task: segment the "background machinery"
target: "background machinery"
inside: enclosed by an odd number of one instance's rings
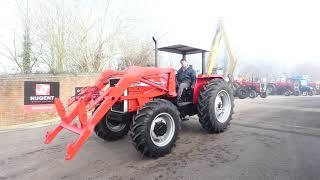
[[[310,80],[309,76],[305,75],[296,75],[289,78],[286,78],[285,81],[280,81],[273,83],[269,83],[267,87],[267,92],[270,94],[284,95],[287,96],[293,95],[297,96],[301,95],[305,95],[314,96],[312,95],[316,94],[316,88],[317,88],[316,84],[310,82]],[[311,86],[314,85],[315,85],[315,87]]]
[[[252,80],[250,81],[246,80],[236,81],[233,83],[236,88],[235,96],[240,97],[238,98],[243,99],[249,97],[253,99],[254,98],[258,96],[262,97],[260,98],[265,98],[267,97],[267,93],[266,89],[267,85],[265,82],[254,82],[252,77]]]

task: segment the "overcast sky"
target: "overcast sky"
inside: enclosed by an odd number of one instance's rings
[[[222,0],[199,0],[195,1],[177,0],[163,0],[159,1],[155,0],[111,0],[112,13],[117,13],[124,17],[129,17],[136,20],[135,27],[136,34],[146,39],[150,39],[154,35],[160,39],[160,46],[164,46],[179,43],[185,44],[202,48],[209,49],[212,41],[219,16],[225,18],[225,24],[232,48],[239,60],[239,63],[246,62],[265,61],[275,63],[280,63],[281,65],[305,62],[320,62],[320,55],[318,50],[320,40],[319,3],[316,1],[308,1],[268,0],[264,1],[254,0]],[[12,0],[0,0],[0,40],[3,42],[11,42],[13,35],[13,31],[21,29],[18,16],[19,14],[16,6],[16,2]],[[4,58],[0,56],[0,71],[7,67],[7,62]],[[101,0],[87,1],[89,3],[105,3]],[[39,0],[29,0],[35,3]]]

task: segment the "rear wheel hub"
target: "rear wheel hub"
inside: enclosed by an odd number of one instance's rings
[[[162,136],[166,133],[167,129],[167,125],[163,122],[162,121],[160,122],[156,122],[154,130],[154,132],[157,137]]]

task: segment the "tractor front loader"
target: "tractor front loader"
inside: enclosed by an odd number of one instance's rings
[[[72,159],[84,143],[95,129],[99,136],[104,136],[97,127],[99,127],[99,123],[108,112],[109,112],[113,106],[115,110],[123,111],[123,113],[119,113],[118,124],[123,124],[128,125],[125,119],[121,118],[121,115],[125,113],[124,110],[127,112],[134,112],[155,97],[159,97],[164,95],[168,98],[176,96],[175,72],[174,69],[158,68],[149,67],[145,68],[141,67],[132,67],[124,71],[105,71],[100,77],[94,86],[83,88],[78,96],[73,97],[69,99],[65,107],[64,107],[59,98],[55,100],[56,109],[62,121],[53,131],[47,132],[45,139],[45,143],[48,144],[55,138],[60,131],[64,128],[77,134],[79,134],[79,138],[74,142],[68,145],[65,159]],[[115,105],[119,102],[127,106],[121,110]],[[72,105],[76,107],[68,114],[66,109]],[[117,122],[109,122],[104,125],[106,126],[110,124],[114,128]],[[77,123],[73,122],[77,116],[79,120],[80,126]],[[92,115],[88,117],[88,111],[95,111]],[[130,90],[130,94],[126,93]]]

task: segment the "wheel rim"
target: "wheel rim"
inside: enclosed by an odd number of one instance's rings
[[[118,132],[124,129],[126,125],[127,124],[121,123],[113,123],[109,122],[106,118],[106,125],[110,130],[114,132]]]
[[[224,90],[221,90],[217,95],[215,99],[215,115],[217,119],[220,123],[223,123],[227,121],[229,117],[231,110],[231,100],[228,92]]]
[[[161,147],[165,146],[170,143],[174,135],[175,129],[175,124],[173,118],[170,114],[166,113],[159,113],[153,120],[150,129],[150,136],[153,143],[158,146]]]

